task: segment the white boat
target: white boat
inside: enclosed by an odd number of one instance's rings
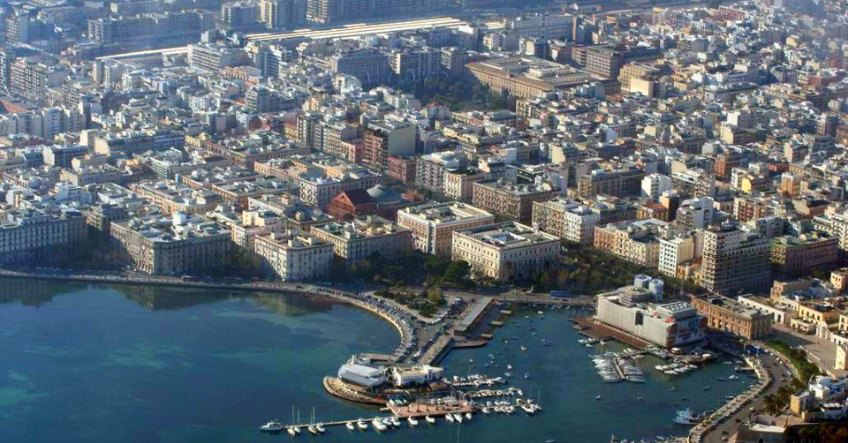
[[[315,425],[315,429],[320,433],[324,433],[326,430],[323,425],[324,424],[319,423]]]
[[[531,415],[535,413],[535,410],[531,405],[527,404],[521,404],[520,407],[522,409],[529,415]]]
[[[292,426],[291,430],[292,429],[295,435],[299,435],[301,432],[301,431],[300,427],[296,426]]]
[[[595,396],[595,400],[599,400],[601,399],[601,395],[599,394]]]
[[[282,424],[277,421],[272,420],[263,425],[259,427],[260,431],[264,432],[273,433],[280,432],[285,428]]]
[[[520,347],[521,351],[527,351],[527,347],[523,346]]]
[[[430,424],[434,424],[436,423],[436,419],[427,415],[429,416],[425,416],[425,421]]]
[[[677,411],[677,414],[673,420],[674,423],[684,425],[693,425],[698,423],[699,421],[697,416],[695,416],[690,408],[685,408],[687,409]]]
[[[363,419],[359,419],[357,422],[357,427],[358,429],[363,431],[367,430],[368,426],[368,425]]]
[[[472,414],[471,412],[467,412],[465,415],[465,419],[470,421],[472,418]]]
[[[401,425],[401,423],[398,418],[399,417],[394,416],[390,418],[390,420],[393,426],[397,427]]]
[[[512,369],[512,365],[510,364],[509,363],[506,367],[506,369],[511,371]]]
[[[463,421],[462,415],[458,413],[453,415],[456,422],[461,424]]]
[[[413,417],[411,416],[407,418],[407,421],[411,428],[412,427],[417,426],[419,423],[419,421]]]
[[[483,407],[481,410],[482,413],[486,414],[490,414],[491,413],[491,409],[490,411],[489,407]]]
[[[356,428],[356,427],[352,421],[350,421],[345,423],[345,427],[350,431],[354,431]]]
[[[317,429],[313,425],[309,425],[308,424],[307,429],[311,434],[316,435],[319,433]]]
[[[372,426],[378,431],[382,432],[387,430],[388,429],[386,425],[382,423],[380,419],[375,417],[372,421]]]
[[[455,420],[452,415],[453,414],[447,413],[449,414],[445,414],[445,419],[450,422],[453,423],[455,422]]]
[[[296,432],[294,427],[288,427],[287,429],[287,433],[291,436],[293,437],[297,435],[297,432]]]

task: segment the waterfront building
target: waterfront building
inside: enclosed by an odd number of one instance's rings
[[[111,222],[110,233],[118,248],[126,257],[135,270],[154,275],[181,275],[189,273],[200,272],[227,264],[232,245],[230,232],[215,222],[198,215],[192,215],[176,212],[171,218],[158,215],[152,215]]]
[[[596,320],[601,323],[612,327],[664,348],[678,347],[697,343],[704,340],[703,319],[689,303],[679,301],[664,303],[657,300],[660,296],[648,286],[637,284],[597,295]]]
[[[284,281],[296,281],[322,278],[328,274],[333,256],[333,246],[306,233],[290,232],[284,233],[271,233],[259,235],[254,238],[254,251],[262,260],[264,264],[272,269],[277,277]]]
[[[62,249],[78,246],[85,241],[87,235],[86,218],[79,211],[71,209],[50,208],[46,209],[25,209],[0,211],[0,265],[29,265],[50,262],[51,258],[55,258],[61,255]]]
[[[412,239],[410,230],[400,227],[386,219],[376,216],[369,215],[364,217],[358,217],[346,222],[333,222],[312,226],[310,232],[317,238],[331,244],[336,255],[350,262],[356,262],[367,258],[373,254],[377,254],[388,257],[412,250]]]
[[[496,217],[485,211],[464,203],[454,202],[439,203],[437,202],[404,208],[397,212],[397,222],[400,227],[409,229],[412,233],[413,244],[414,248],[428,254],[444,257],[450,257],[452,251],[453,231],[469,229],[494,223]]]
[[[750,307],[733,299],[717,295],[703,297],[690,294],[690,301],[695,308],[706,320],[706,325],[711,329],[729,333],[750,340],[758,340],[770,335],[773,317],[769,314]]]
[[[389,372],[389,376],[394,386],[399,387],[403,387],[427,384],[441,379],[444,375],[444,369],[440,367],[436,367],[428,365],[413,365],[415,366],[405,367],[393,366]]]
[[[560,242],[557,237],[510,220],[510,222],[481,226],[476,228],[454,232],[453,237],[452,260],[456,261],[461,260],[470,264],[473,275],[490,278],[501,281],[530,278],[554,265],[559,255]]]
[[[560,197],[555,199],[544,201],[534,201],[532,205],[532,226],[543,231],[569,241],[584,244],[592,244],[594,236],[595,227],[600,220],[600,215],[590,208],[575,201]]]

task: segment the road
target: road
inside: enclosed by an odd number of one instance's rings
[[[764,407],[764,398],[768,395],[776,392],[782,386],[791,382],[793,378],[784,376],[790,369],[785,362],[769,354],[762,354],[760,357],[764,367],[768,372],[771,377],[772,382],[760,395],[755,398],[743,408],[739,409],[736,413],[729,416],[722,422],[717,425],[704,434],[702,441],[706,443],[722,442],[724,437],[728,437],[734,434],[741,424],[746,421],[752,415],[752,407],[756,410],[762,410]]]

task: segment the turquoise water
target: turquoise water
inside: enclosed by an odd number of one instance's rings
[[[0,442],[239,442],[290,439],[287,435],[266,436],[256,432],[256,426],[273,417],[289,421],[294,406],[306,422],[314,410],[320,420],[374,416],[375,410],[335,399],[322,392],[321,377],[332,373],[352,352],[390,352],[399,341],[395,330],[381,319],[351,307],[292,296],[174,289],[0,280]],[[594,351],[578,344],[566,310],[539,315],[517,315],[498,331],[496,340],[485,348],[452,352],[443,363],[451,375],[472,372],[503,373],[505,364],[513,365],[514,384],[540,400],[545,410],[538,416],[476,416],[470,424],[426,426],[380,435],[333,428],[319,440],[426,442],[461,441],[519,442],[530,441],[608,441],[611,433],[627,438],[684,433],[685,428],[670,423],[675,411],[685,405],[697,410],[717,407],[727,394],[743,390],[747,381],[721,382],[715,378],[730,375],[731,365],[715,364],[693,374],[671,379],[650,369],[646,384],[604,384],[596,374],[588,355]],[[498,367],[483,368],[489,353],[495,354]],[[542,347],[542,336],[555,343],[553,347]],[[646,359],[640,364],[652,368],[657,361]],[[504,344],[504,337],[517,337]]]

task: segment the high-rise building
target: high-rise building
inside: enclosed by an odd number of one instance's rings
[[[260,21],[265,24],[266,28],[271,29],[285,29],[290,28],[294,23],[294,2],[291,0],[263,0],[259,2],[260,14]]]
[[[726,295],[734,295],[740,291],[753,290],[764,290],[768,288],[770,276],[770,265],[769,261],[770,253],[768,240],[757,233],[752,233],[740,230],[738,226],[730,223],[726,223],[720,226],[714,226],[704,231],[704,241],[700,285],[711,292]]]

